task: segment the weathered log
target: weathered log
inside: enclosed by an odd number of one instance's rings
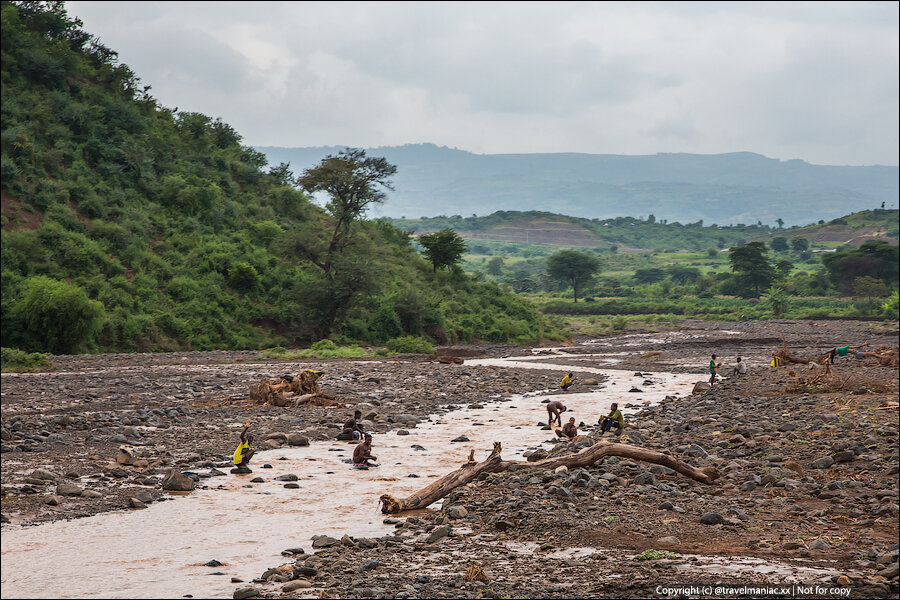
[[[561,466],[572,468],[590,466],[606,456],[618,456],[663,465],[690,478],[705,484],[710,484],[720,476],[715,466],[697,468],[661,452],[624,444],[599,442],[577,453],[554,457],[530,463],[521,461],[504,461],[501,457],[501,444],[495,441],[492,453],[483,461],[477,464],[472,458],[460,468],[437,480],[406,498],[399,500],[387,494],[380,496],[381,509],[384,514],[391,514],[424,508],[448,495],[453,489],[468,484],[483,473],[493,473],[523,468],[555,469]]]
[[[464,359],[460,357],[447,355],[439,355],[434,359],[438,362],[444,364],[464,364]]]

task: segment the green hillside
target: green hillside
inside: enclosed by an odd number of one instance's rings
[[[524,247],[529,245],[597,248],[605,249],[615,245],[620,252],[633,250],[700,251],[710,248],[723,248],[758,240],[768,241],[775,237],[806,237],[814,247],[828,248],[847,243],[858,245],[869,239],[881,239],[896,244],[898,236],[898,210],[877,209],[855,213],[826,222],[802,227],[797,226],[781,229],[760,224],[723,226],[701,221],[685,224],[658,219],[652,215],[643,218],[621,217],[609,219],[588,219],[538,211],[499,211],[484,217],[443,216],[414,219],[391,219],[395,226],[418,234],[448,228],[454,229],[470,241],[470,247],[495,250],[498,246]]]
[[[858,212],[834,219],[828,222],[821,221],[817,224],[810,225],[803,227],[795,227],[773,233],[770,237],[783,236],[790,240],[797,237],[807,238],[813,246],[824,247],[835,247],[845,244],[858,246],[870,240],[882,240],[894,245],[898,245],[898,236],[900,211],[896,209],[876,209]]]
[[[542,316],[530,306],[492,284],[481,283],[457,271],[435,271],[412,247],[408,235],[385,222],[354,218],[324,271],[314,260],[336,226],[335,214],[319,207],[293,185],[293,175],[284,164],[268,169],[265,155],[241,144],[241,136],[227,124],[199,113],[176,112],[158,104],[134,73],[65,13],[61,3],[2,2],[2,345],[58,353],[86,350],[240,349],[304,343],[324,337],[378,343],[403,335],[426,335],[439,342],[462,340],[534,340],[547,334]]]
[[[469,240],[472,247],[493,247],[492,242],[512,242],[518,244],[543,244],[554,246],[608,248],[615,245],[619,251],[644,250],[698,251],[713,247],[720,248],[744,243],[747,239],[766,235],[773,230],[762,224],[722,226],[701,221],[687,224],[667,222],[650,215],[645,218],[621,217],[600,220],[574,217],[539,211],[499,211],[485,217],[464,217],[459,216],[412,219],[393,219],[393,223],[400,228],[420,233],[451,227]]]

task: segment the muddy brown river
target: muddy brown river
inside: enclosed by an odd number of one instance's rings
[[[205,479],[210,488],[153,504],[148,508],[26,527],[5,526],[2,537],[2,597],[60,598],[85,597],[103,598],[232,597],[234,576],[248,582],[279,560],[282,549],[301,546],[310,552],[312,535],[375,537],[390,533],[394,526],[384,524],[377,500],[382,493],[403,497],[463,464],[474,448],[476,461],[486,456],[495,440],[502,443],[506,458],[521,458],[522,452],[550,442],[551,433],[536,426],[547,418],[543,394],[502,398],[476,409],[453,410],[409,430],[409,435],[386,434],[377,436],[372,449],[382,466],[365,471],[353,469],[348,463],[354,447],[346,442],[313,442],[310,446],[257,452],[253,460],[254,474]],[[569,365],[561,368],[602,380],[589,391],[559,395],[578,422],[593,423],[615,402],[639,405],[658,402],[668,395],[687,395],[698,376],[657,372],[637,379],[632,371]],[[502,366],[509,368],[547,368],[547,354],[499,359],[469,360],[465,364]],[[597,365],[615,365],[615,355],[579,355],[578,359],[594,359]],[[300,489],[287,489],[275,476],[297,474]],[[203,566],[213,558],[224,564],[218,568]],[[265,477],[265,483],[249,483],[252,477]],[[628,392],[635,384],[644,389],[642,393]],[[463,434],[469,442],[450,442]],[[640,385],[649,378],[654,386]],[[260,468],[268,462],[273,469]]]

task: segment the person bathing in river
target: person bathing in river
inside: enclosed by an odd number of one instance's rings
[[[247,434],[250,424],[249,418],[244,429],[240,435],[241,442],[235,451],[233,457],[233,462],[238,470],[245,472],[250,472],[248,465],[255,451],[249,447],[255,437]]]
[[[600,435],[602,436],[613,427],[615,427],[621,432],[624,428],[624,418],[616,403],[612,403],[610,413],[606,417],[602,417],[598,422],[600,429]]]
[[[577,428],[575,424],[575,418],[571,417],[565,426],[555,431],[558,438],[564,439],[571,440],[577,437],[578,433]]]
[[[559,400],[554,400],[547,404],[547,409],[549,420],[548,425],[552,427],[555,420],[561,428],[562,424],[561,419],[561,414],[567,410],[565,406]]]
[[[358,409],[354,413],[353,417],[344,423],[342,432],[338,435],[337,439],[346,441],[353,440],[359,440],[364,434],[362,426],[359,422],[362,418],[362,413]]]
[[[575,378],[573,373],[567,373],[562,379],[560,383],[560,388],[565,391],[574,384]]]
[[[362,469],[366,469],[372,466],[377,466],[377,458],[371,454],[372,435],[368,434],[365,434],[364,441],[356,446],[353,455],[353,462],[356,467]],[[371,460],[373,464],[368,464]]]

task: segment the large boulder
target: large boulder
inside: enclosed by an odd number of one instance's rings
[[[309,438],[306,436],[299,433],[292,433],[287,436],[287,443],[292,446],[309,446]]]
[[[702,393],[703,392],[711,389],[711,385],[708,382],[702,381],[700,382],[696,382],[692,390],[692,394]]]
[[[197,483],[194,480],[176,469],[170,469],[162,481],[162,489],[170,491],[192,491]]]
[[[62,483],[57,486],[57,495],[62,496],[80,496],[84,490],[80,487],[74,484]]]

